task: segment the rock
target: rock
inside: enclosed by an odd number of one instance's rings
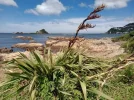
[[[43,51],[44,47],[38,47],[37,50],[42,51]]]
[[[3,56],[0,55],[0,61],[3,61]]]
[[[23,32],[17,32],[14,34],[23,34]]]
[[[29,36],[17,36],[14,38],[25,40],[33,40],[33,38]]]
[[[0,53],[9,53],[13,52],[13,48],[7,49],[9,48],[3,47],[5,48],[0,48]]]
[[[30,40],[29,43],[38,43],[34,40]]]
[[[14,58],[19,58],[20,54],[20,52],[14,52],[13,53],[5,54],[7,53],[2,53],[1,52],[0,57],[2,57],[2,60],[5,61],[9,61],[13,59],[13,58],[16,59]],[[29,51],[24,51],[26,52],[21,52],[22,53],[26,55],[28,58],[29,56]]]
[[[95,39],[90,39],[78,38],[72,48],[83,53],[84,54],[91,57],[105,58],[110,57],[108,58],[113,57],[115,57],[113,56],[119,55],[123,53],[124,53],[124,49],[122,47],[121,49],[121,44],[116,42],[117,43],[113,42],[112,42],[111,38]],[[58,52],[63,49],[68,48],[69,43],[70,39],[68,38],[63,39],[63,38],[62,36],[60,40],[59,36],[58,38],[50,38],[46,41],[46,45],[47,47],[51,47],[52,51],[54,52]]]
[[[26,50],[35,50],[39,47],[43,47],[43,44],[39,43],[19,43],[14,45],[11,47],[16,48],[20,48]]]

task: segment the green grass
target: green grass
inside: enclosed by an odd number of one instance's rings
[[[112,76],[111,80],[110,78],[107,83],[109,86],[105,86],[103,89],[104,92],[109,95],[116,100],[133,100],[134,96],[134,65],[131,65],[129,66],[115,74],[113,78]]]
[[[134,84],[129,85],[127,84],[122,83],[122,82],[113,81],[108,83],[111,85],[108,87],[104,87],[103,91],[105,91],[103,92],[109,95],[116,100],[133,100],[134,96]]]

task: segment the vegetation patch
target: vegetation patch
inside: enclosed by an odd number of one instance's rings
[[[134,31],[131,32],[126,34],[125,34],[120,37],[116,38],[113,39],[114,42],[123,41],[124,41],[126,42],[122,44],[122,47],[124,47],[126,51],[126,52],[133,53],[134,51]]]
[[[45,100],[51,100],[49,99],[60,100],[73,100],[71,99],[78,100],[83,100],[81,99],[87,100],[87,98],[91,98],[94,100],[98,95],[112,100],[113,99],[103,93],[103,92],[98,90],[99,86],[98,82],[101,78],[102,77],[97,75],[101,73],[106,69],[108,65],[102,61],[97,61],[99,60],[89,58],[71,50],[72,51],[64,52],[60,52],[57,56],[53,56],[50,51],[49,49],[48,53],[43,56],[42,56],[37,52],[33,52],[31,53],[31,57],[27,57],[23,54],[21,54],[20,58],[16,59],[11,60],[13,61],[8,62],[8,70],[16,69],[17,71],[6,73],[10,76],[9,81],[4,83],[0,84],[1,90],[1,98],[4,99],[8,100],[10,98],[17,98],[21,100],[22,96],[24,98],[22,100],[26,99],[26,100],[30,98],[30,99],[35,100],[35,99],[40,100],[44,100],[44,98],[46,98]],[[91,79],[89,78],[97,74],[96,78]],[[17,70],[19,69],[20,71]]]

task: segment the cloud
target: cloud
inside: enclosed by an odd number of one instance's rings
[[[90,8],[94,8],[94,6],[95,5],[92,4],[88,5]]]
[[[88,7],[88,5],[87,4],[82,2],[82,3],[79,4],[80,7]]]
[[[29,10],[25,10],[25,13],[31,13],[35,15],[39,15],[39,14],[36,10],[32,9],[27,9]]]
[[[95,7],[102,4],[105,4],[108,9],[115,9],[127,7],[127,3],[131,0],[95,0],[95,4],[94,5]]]
[[[36,32],[36,31],[44,28],[45,29],[50,33],[75,33],[79,24],[83,21],[84,18],[82,16],[81,18],[77,18],[61,19],[56,19],[52,21],[40,22],[32,22],[16,23],[7,23],[3,25],[4,24],[0,24],[1,29],[0,32],[15,32],[19,31],[22,32],[20,31],[27,32]],[[103,33],[107,32],[110,28],[115,27],[120,27],[125,25],[128,24],[128,21],[125,20],[126,18],[107,17],[102,17],[102,18],[94,20],[88,22],[86,22],[90,24],[91,23],[92,25],[96,25],[96,27],[91,29],[83,30],[80,31],[80,33]]]
[[[64,7],[64,5],[58,0],[47,0],[41,4],[36,6],[37,7],[33,9],[29,9],[24,12],[27,13],[31,13],[37,15],[59,15],[61,12],[66,11],[66,7]]]
[[[130,22],[134,22],[134,16],[130,17],[129,17],[125,19],[126,21]]]
[[[84,8],[91,7],[89,8],[94,8],[94,5],[92,4],[89,5],[83,2],[81,2],[81,3],[77,5],[80,7]]]
[[[0,4],[9,6],[13,6],[18,7],[17,3],[13,0],[0,0]]]
[[[66,6],[66,10],[69,10],[75,8],[72,6]]]

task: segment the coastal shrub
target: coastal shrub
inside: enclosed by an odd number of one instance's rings
[[[10,75],[9,81],[0,84],[0,90],[4,90],[0,93],[1,98],[4,100],[8,100],[12,98],[17,98],[17,100],[29,100],[27,99],[36,100],[51,100],[49,99],[56,100],[86,100],[89,98],[96,99],[97,96],[102,97],[100,96],[113,100],[108,96],[102,93],[104,92],[98,90],[99,84],[98,86],[97,80],[101,79],[100,78],[90,79],[92,80],[85,78],[88,77],[86,76],[91,77],[98,74],[103,72],[103,70],[107,65],[104,66],[104,62],[89,58],[80,54],[80,53],[71,50],[67,52],[66,51],[62,52],[60,52],[56,55],[52,54],[50,50],[48,50],[47,54],[41,55],[36,51],[37,52],[31,52],[30,57],[28,57],[21,53],[21,54],[20,58],[14,59],[8,62],[8,66],[7,67],[10,72],[6,74]]]
[[[125,42],[127,43],[122,44],[122,47],[126,49],[124,50],[129,53],[134,53],[134,40],[132,41],[128,40],[130,41]]]
[[[132,38],[134,37],[134,31],[132,31],[132,32],[124,34],[121,36],[113,39],[116,41],[127,41]]]
[[[131,32],[126,34],[125,34],[117,38],[114,38],[113,41],[115,42],[120,41],[124,41],[126,42],[122,44],[122,47],[125,48],[125,51],[131,53],[133,53],[134,51],[134,31]]]

